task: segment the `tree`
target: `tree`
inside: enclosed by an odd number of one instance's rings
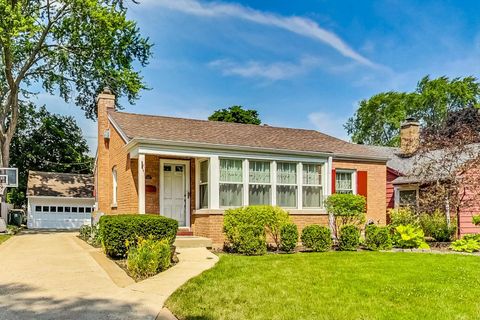
[[[241,106],[232,106],[227,109],[220,109],[215,111],[207,120],[216,121],[231,122],[238,123],[259,125],[261,122],[258,112],[255,110],[249,109],[245,109]]]
[[[54,114],[49,113],[44,106],[38,109],[33,104],[20,107],[17,130],[11,144],[11,165],[19,169],[19,187],[10,189],[6,198],[17,207],[24,205],[27,186],[28,170],[48,171],[67,173],[92,173],[93,163],[93,158],[88,155],[89,148],[80,128],[73,117]]]
[[[141,37],[135,22],[129,21],[126,16],[125,0],[0,0],[0,162],[0,166],[8,167],[10,156],[10,144],[14,134],[21,111],[19,107],[22,101],[26,103],[31,96],[41,90],[51,94],[57,94],[66,101],[74,100],[78,106],[84,110],[87,117],[95,118],[95,97],[104,86],[109,86],[118,97],[125,96],[131,104],[137,99],[140,91],[146,87],[139,72],[134,70],[134,63],[145,67],[150,56],[151,45],[148,39]]]
[[[368,99],[362,100],[359,104],[359,108],[344,126],[353,142],[362,144],[392,146],[399,146],[400,142],[399,136],[401,123],[407,118],[411,117],[417,119],[426,127],[434,127],[439,124],[443,124],[448,117],[455,113],[461,113],[465,110],[477,110],[480,105],[480,84],[475,77],[458,78],[450,79],[446,77],[441,77],[434,80],[427,76],[418,82],[416,90],[412,92],[391,92],[379,93]],[[468,122],[469,117],[461,117],[460,119]],[[480,128],[480,121],[476,124]]]

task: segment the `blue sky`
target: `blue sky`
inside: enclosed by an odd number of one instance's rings
[[[125,111],[206,119],[214,110],[235,105],[258,109],[264,124],[315,129],[348,140],[342,125],[355,111],[360,100],[379,92],[393,90],[412,90],[420,78],[428,74],[434,77],[444,75],[452,77],[473,75],[478,76],[480,69],[480,1],[334,1],[312,0],[217,1],[195,0],[140,0],[142,4],[130,6],[129,17],[137,21],[143,35],[148,36],[154,44],[154,54],[149,65],[141,71],[151,90],[142,93],[141,99],[133,106],[125,104]],[[82,111],[67,106],[57,98],[41,94],[37,100],[54,112],[74,115],[82,127],[92,149],[95,149],[96,126],[94,122],[85,119]]]

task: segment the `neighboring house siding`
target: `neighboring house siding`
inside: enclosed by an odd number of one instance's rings
[[[394,188],[393,184],[393,180],[395,180],[398,176],[387,168],[386,197],[386,205],[387,209],[393,209],[395,206]]]
[[[337,170],[340,169],[351,169],[359,171],[367,171],[367,219],[372,219],[375,223],[384,224],[386,223],[386,197],[385,193],[386,185],[386,167],[385,163],[364,162],[348,161],[339,161],[333,160],[333,168]]]

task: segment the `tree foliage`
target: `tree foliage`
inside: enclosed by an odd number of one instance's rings
[[[209,116],[208,120],[215,121],[232,122],[236,123],[251,124],[258,125],[262,123],[259,117],[258,111],[251,109],[245,109],[241,106],[232,106],[227,109],[221,109],[217,110],[210,116]]]
[[[58,95],[67,102],[73,100],[91,118],[95,117],[95,97],[104,86],[109,86],[118,97],[125,97],[132,104],[145,85],[139,72],[135,70],[134,65],[146,66],[150,55],[151,45],[147,39],[140,36],[139,30],[135,23],[126,18],[126,0],[0,0],[0,138],[1,166],[9,166],[9,148],[20,113],[19,106],[22,100],[27,102],[31,96],[41,90],[48,93]]]
[[[458,78],[450,79],[446,77],[440,77],[432,80],[427,76],[419,81],[414,92],[386,92],[377,94],[370,98],[360,101],[358,110],[347,122],[344,126],[353,142],[372,145],[399,146],[400,140],[399,134],[401,123],[407,118],[411,117],[419,120],[424,127],[435,127],[449,118],[453,121],[460,120],[480,128],[480,118],[476,117],[472,118],[468,116],[478,109],[480,104],[480,84],[475,77]]]
[[[17,131],[11,143],[11,165],[19,169],[19,187],[10,189],[7,197],[9,201],[17,206],[25,205],[25,198],[28,175],[28,170],[34,170],[50,172],[77,173],[92,173],[93,158],[88,155],[89,148],[80,128],[72,117],[49,113],[44,106],[37,109],[32,104],[20,107],[20,115],[17,127]]]

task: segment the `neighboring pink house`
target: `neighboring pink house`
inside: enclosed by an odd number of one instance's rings
[[[420,139],[420,124],[412,119],[408,119],[402,126],[401,131],[401,148],[376,146],[369,146],[372,150],[390,159],[387,163],[386,199],[387,205],[387,210],[407,206],[416,206],[421,187],[414,176],[409,175],[415,165],[415,157],[411,156],[412,150],[416,150]],[[480,213],[480,205],[466,206],[462,208],[457,222],[459,236],[475,233],[480,233],[480,226],[475,226],[472,222],[472,217]],[[467,194],[475,191],[466,189]],[[390,218],[387,214],[387,222]],[[478,147],[480,153],[480,143]]]

